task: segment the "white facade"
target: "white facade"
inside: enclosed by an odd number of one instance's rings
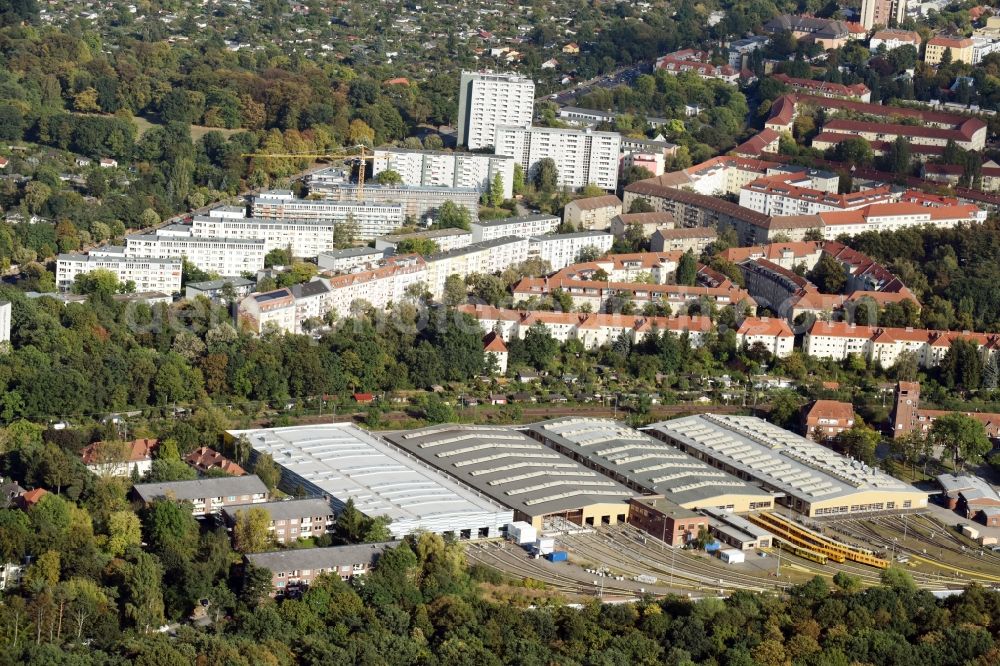
[[[275,192],[266,192],[252,200],[252,217],[276,220],[306,220],[344,222],[351,218],[357,226],[357,240],[368,240],[391,233],[403,225],[405,220],[404,208],[401,204],[360,202],[354,201],[317,201],[275,196]]]
[[[500,125],[529,125],[533,119],[535,84],[531,79],[513,74],[497,74],[486,72],[461,72],[458,118],[458,144],[466,146],[472,150],[496,145],[496,128]],[[494,151],[498,154],[511,154]]]
[[[186,237],[168,237],[153,235],[134,235],[126,238],[125,257],[135,260],[139,258],[170,259],[180,259],[185,258],[201,270],[222,276],[238,276],[245,272],[255,272],[264,268],[264,259],[266,252],[264,241],[227,238]]]
[[[427,284],[428,271],[425,262],[418,257],[392,258],[385,266],[372,270],[337,276],[324,281],[330,289],[330,306],[340,317],[349,316],[352,304],[358,301],[363,301],[378,309],[385,310],[390,304],[404,301],[409,286],[421,283]]]
[[[587,248],[593,247],[601,254],[608,252],[613,245],[614,237],[611,233],[591,231],[565,234],[555,234],[533,237],[529,239],[529,258],[538,258],[548,262],[552,271],[558,271],[575,262],[581,251]]]
[[[126,257],[123,250],[118,254],[106,254],[95,251],[87,255],[60,254],[57,261],[56,280],[58,288],[65,291],[71,288],[78,274],[85,274],[97,269],[108,270],[116,274],[120,283],[135,282],[137,292],[157,291],[169,294],[181,291],[182,263],[180,259],[132,257]]]
[[[617,186],[620,162],[619,157],[621,137],[618,133],[554,128],[534,127],[526,125],[499,125],[496,131],[495,153],[499,155],[512,155],[528,176],[534,174],[540,161],[549,157],[554,161],[558,171],[557,186],[578,189],[590,184],[605,190],[614,190]]]
[[[558,228],[560,221],[558,217],[550,215],[539,214],[520,217],[514,217],[476,222],[470,225],[472,243],[478,243],[508,237],[527,238],[552,233]]]
[[[356,247],[320,253],[317,257],[317,264],[320,270],[343,272],[364,268],[373,267],[383,258],[384,254],[383,250],[366,247]]]
[[[495,178],[499,175],[503,183],[503,198],[510,199],[513,195],[514,158],[508,156],[470,153],[463,153],[390,148],[375,150],[373,161],[373,177],[388,169],[399,174],[403,184],[410,186],[430,186],[456,188],[471,188],[483,192],[489,191]]]
[[[6,342],[10,342],[11,324],[11,317],[12,307],[10,302],[0,302],[0,343]]]
[[[427,273],[427,288],[436,299],[443,294],[445,281],[449,275],[457,274],[463,278],[474,273],[491,274],[500,272],[511,266],[525,261],[528,257],[528,242],[526,238],[506,237],[495,240],[475,243],[468,246],[426,257]]]
[[[334,250],[333,236],[336,222],[324,220],[279,220],[259,218],[204,216],[194,216],[191,227],[191,236],[203,238],[222,238],[263,241],[265,253],[275,249],[291,248],[292,256],[303,258],[312,258],[323,252]]]
[[[398,245],[405,240],[432,240],[437,246],[439,251],[444,252],[454,249],[467,246],[472,243],[472,235],[470,231],[448,228],[450,229],[439,229],[382,237],[375,240],[375,249],[390,254],[396,254]]]

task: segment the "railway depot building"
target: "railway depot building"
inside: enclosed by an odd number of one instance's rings
[[[386,440],[411,455],[449,475],[476,492],[512,509],[516,520],[523,520],[540,530],[544,528],[547,518],[557,517],[582,526],[624,524],[628,519],[629,501],[636,493],[601,474],[552,450],[521,432],[510,428],[492,426],[442,425],[404,432],[384,433]]]
[[[638,493],[662,497],[687,511],[705,508],[717,508],[740,513],[769,510],[774,507],[774,494],[647,435],[609,419],[569,417],[550,420],[529,426],[525,432],[551,449],[605,475]],[[659,511],[663,507],[650,507]]]
[[[371,517],[385,516],[390,519],[389,530],[396,539],[420,530],[453,535],[460,540],[500,536],[504,527],[513,520],[513,512],[382,439],[351,424],[334,423],[330,424],[266,429],[227,431],[227,437],[235,439],[245,436],[252,450],[251,459],[268,453],[281,469],[280,488],[291,493],[330,497],[332,506],[338,514],[350,499],[359,511]]]
[[[781,495],[781,503],[810,517],[816,517],[923,508],[927,506],[927,494],[874,468],[836,453],[809,440],[755,417],[709,414],[702,414],[653,424],[645,429],[650,434],[722,470]]]

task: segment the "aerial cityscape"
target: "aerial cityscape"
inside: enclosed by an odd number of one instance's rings
[[[849,4],[718,0],[441,2],[0,0],[0,664],[111,666],[352,664],[501,665],[998,665],[1000,653],[1000,6],[973,0],[857,0]]]

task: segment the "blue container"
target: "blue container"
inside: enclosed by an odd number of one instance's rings
[[[568,561],[568,553],[565,551],[554,551],[545,556],[550,562],[559,562]]]
[[[704,548],[705,552],[713,553],[719,550],[722,545],[718,542],[713,541],[713,542],[706,544]]]

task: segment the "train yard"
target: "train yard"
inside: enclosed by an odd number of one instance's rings
[[[818,575],[828,579],[842,571],[860,579],[864,585],[877,585],[884,569],[892,563],[905,568],[920,587],[932,590],[959,589],[973,581],[990,586],[1000,584],[1000,553],[977,546],[926,513],[837,520],[807,527],[773,513],[753,521],[774,533],[779,548],[750,550],[745,563],[731,565],[701,551],[669,548],[653,537],[629,525],[605,526],[594,531],[557,536],[558,543],[569,553],[569,563],[555,563],[533,558],[525,550],[505,542],[486,542],[469,547],[468,556],[472,560],[519,577],[530,578],[571,597],[603,597],[606,601],[635,598],[644,594],[680,594],[694,597],[725,595],[737,590],[778,591]]]

